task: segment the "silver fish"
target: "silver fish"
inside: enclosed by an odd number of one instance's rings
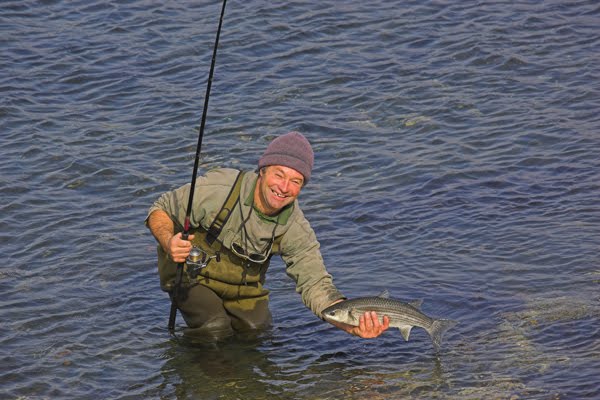
[[[333,305],[327,308],[323,312],[323,316],[326,320],[344,323],[355,326],[359,326],[359,317],[368,311],[375,311],[382,322],[383,316],[388,316],[390,320],[390,326],[395,327],[399,329],[404,339],[408,342],[411,330],[415,326],[420,327],[427,331],[433,343],[435,350],[439,351],[442,340],[442,336],[446,330],[456,325],[456,322],[448,319],[434,319],[426,315],[420,311],[421,300],[408,303],[389,298],[389,294],[386,290],[376,297],[364,297],[347,300]]]

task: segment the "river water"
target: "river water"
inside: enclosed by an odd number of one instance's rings
[[[0,1],[0,194],[0,242],[3,260],[0,275],[0,399],[108,398],[113,399],[393,399],[416,398],[463,399],[567,399],[600,398],[600,117],[600,5],[595,1],[292,1],[288,2],[232,1],[227,4],[202,151],[200,173],[217,166],[252,169],[273,136],[300,129],[312,143],[317,156],[313,178],[299,199],[320,240],[325,261],[339,288],[349,297],[374,295],[385,289],[402,301],[422,299],[424,313],[459,321],[446,335],[442,351],[436,356],[426,333],[416,327],[407,343],[395,329],[376,340],[359,340],[317,319],[302,304],[279,259],[272,264],[268,279],[274,327],[258,337],[236,337],[221,343],[197,343],[180,334],[185,323],[178,317],[176,338],[166,331],[170,303],[158,284],[154,241],[143,223],[149,205],[163,192],[190,181],[220,3],[203,1],[120,0],[116,1]]]

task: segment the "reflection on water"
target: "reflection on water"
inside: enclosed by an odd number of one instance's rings
[[[178,399],[228,399],[245,398],[258,399],[277,398],[277,393],[273,393],[272,386],[265,381],[267,377],[277,375],[278,369],[259,348],[262,341],[268,339],[268,334],[261,338],[247,338],[239,335],[217,343],[204,341],[197,338],[190,339],[184,336],[180,339],[171,342],[165,354],[167,361],[161,368],[164,381],[160,394],[170,398],[173,394]]]
[[[385,365],[365,365],[354,360],[351,354],[343,352],[322,354],[298,368],[289,369],[278,364],[281,348],[276,353],[273,347],[276,339],[272,332],[266,332],[258,337],[238,336],[217,342],[182,336],[169,342],[165,355],[167,361],[161,368],[164,381],[160,392],[162,396],[175,396],[180,399],[195,398],[235,399],[244,398],[260,399],[313,398],[348,398],[352,399],[367,398],[383,399],[392,396],[417,395],[439,392],[448,388],[441,357],[433,357],[413,363],[408,370],[400,371]]]

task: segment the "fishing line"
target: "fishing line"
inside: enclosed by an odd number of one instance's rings
[[[184,229],[182,235],[182,239],[187,240],[189,236],[190,226],[190,219],[196,182],[202,143],[208,107],[210,93],[214,71],[217,51],[222,25],[226,3],[226,0],[223,0],[221,12],[213,50],[210,70],[206,90],[202,117],[199,129],[199,133],[192,176],[189,195],[184,224]],[[177,264],[175,283],[171,300],[171,306],[168,327],[171,334],[174,330],[177,311],[177,302],[180,295],[183,270],[183,263]]]

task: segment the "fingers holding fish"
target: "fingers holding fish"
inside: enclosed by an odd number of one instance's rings
[[[359,325],[353,329],[353,334],[362,338],[374,338],[380,335],[389,328],[389,317],[383,316],[382,323],[379,319],[376,312],[368,311],[359,317]]]

